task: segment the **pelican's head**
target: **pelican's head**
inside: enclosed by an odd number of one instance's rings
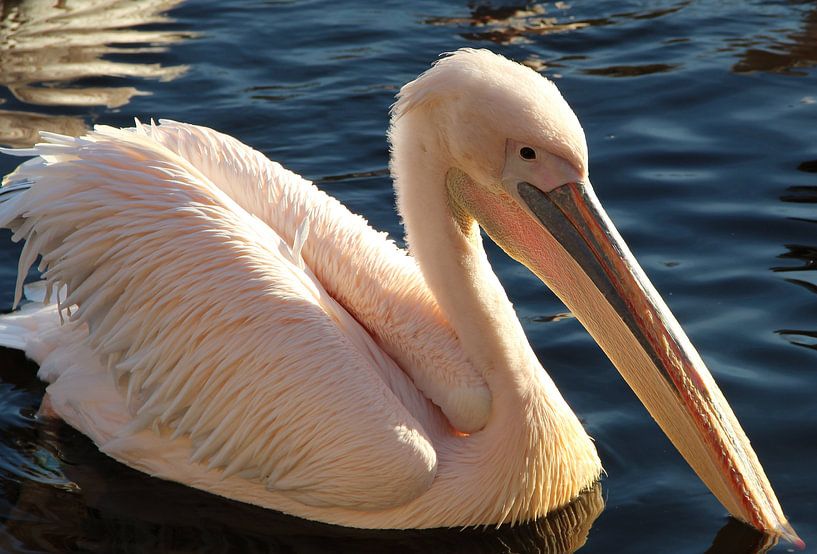
[[[510,255],[525,265],[558,295],[593,336],[683,456],[730,513],[765,532],[781,535],[795,543],[800,542],[783,514],[774,493],[744,433],[704,363],[628,249],[598,201],[588,179],[587,148],[582,127],[554,84],[534,71],[486,50],[461,50],[438,61],[431,69],[402,89],[393,111],[393,123],[406,117],[415,134],[415,163],[426,163],[416,157],[432,149],[450,170],[445,173],[450,213],[464,233],[473,233],[477,223]]]
[[[441,59],[428,71],[402,88],[393,111],[393,120],[397,120],[407,113],[422,111],[433,116],[435,124],[432,129],[440,135],[436,142],[445,149],[449,158],[478,184],[489,187],[500,183],[505,173],[524,170],[531,184],[556,187],[554,170],[567,171],[574,180],[587,179],[587,148],[583,130],[577,118],[554,84],[533,70],[486,50],[463,49]]]

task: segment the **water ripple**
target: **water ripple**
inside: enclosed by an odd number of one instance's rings
[[[173,21],[162,13],[178,4],[180,0],[87,0],[83,2],[62,2],[56,10],[52,1],[36,0],[0,3],[0,85],[5,87],[17,104],[43,106],[68,107],[105,106],[112,109],[127,104],[134,96],[147,94],[134,86],[90,84],[98,82],[105,83],[123,79],[153,79],[164,81],[176,79],[188,69],[183,65],[166,66],[159,64],[136,61],[164,51],[167,46],[195,36],[191,32],[133,28],[147,25],[166,26]],[[9,146],[30,146],[36,140],[38,129],[73,135],[81,133],[85,128],[83,117],[32,112],[27,109],[0,111],[0,143]]]

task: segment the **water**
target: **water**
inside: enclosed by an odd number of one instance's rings
[[[394,237],[402,237],[387,173],[386,114],[397,88],[424,69],[438,53],[465,46],[487,47],[533,66],[555,80],[583,122],[591,149],[591,173],[596,190],[628,243],[708,363],[750,437],[788,515],[806,543],[817,543],[817,486],[812,465],[817,458],[817,282],[812,274],[817,262],[817,2],[613,1],[529,4],[431,1],[405,2],[232,1],[179,3],[167,0],[78,3],[23,0],[0,4],[0,143],[26,145],[38,128],[74,133],[93,123],[129,125],[134,117],[168,117],[225,130],[309,178]],[[517,309],[535,350],[595,440],[608,475],[599,488],[568,509],[535,526],[480,532],[373,533],[341,530],[259,510],[147,478],[106,458],[70,427],[35,417],[43,389],[33,376],[35,368],[16,352],[3,351],[0,366],[0,551],[378,551],[557,552],[582,547],[589,552],[763,552],[764,538],[730,519],[678,455],[586,333],[537,279],[491,246],[489,254]],[[10,309],[17,250],[4,235],[0,255],[0,307]],[[13,169],[15,160],[2,157],[0,174]]]

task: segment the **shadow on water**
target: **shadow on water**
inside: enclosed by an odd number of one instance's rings
[[[76,135],[86,130],[82,116],[57,113],[36,113],[24,108],[31,105],[43,107],[86,108],[94,106],[119,107],[126,104],[135,96],[146,94],[135,87],[118,85],[114,80],[124,78],[173,80],[186,71],[186,66],[165,66],[128,59],[162,52],[167,46],[191,37],[193,33],[164,30],[160,27],[173,21],[162,13],[177,5],[182,0],[92,0],[55,2],[51,0],[13,0],[0,3],[0,85],[5,86],[9,94],[0,96],[0,104],[10,101],[15,109],[0,109],[0,144],[19,147],[33,145],[40,130]],[[136,28],[147,25],[158,26],[147,29]]]

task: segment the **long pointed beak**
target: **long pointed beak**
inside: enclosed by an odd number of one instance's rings
[[[568,183],[546,193],[527,183],[518,183],[518,196],[553,240],[547,240],[547,249],[561,248],[557,254],[550,252],[547,256],[551,262],[558,257],[559,264],[538,262],[533,259],[520,260],[549,285],[589,331],[685,459],[731,514],[765,532],[780,535],[797,545],[803,544],[785,517],[750,443],[727,402],[695,349],[632,255],[598,201],[589,183]]]

